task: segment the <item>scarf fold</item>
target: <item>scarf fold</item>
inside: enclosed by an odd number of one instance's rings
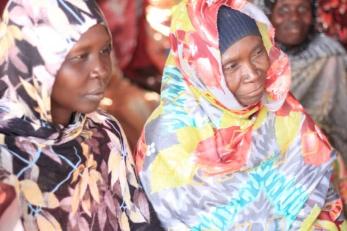
[[[146,192],[165,228],[176,230],[247,230],[252,227],[256,230],[297,230],[304,227],[313,227],[318,214],[328,204],[340,201],[329,180],[335,155],[325,137],[293,96],[288,93],[290,82],[290,70],[287,56],[274,45],[274,30],[265,15],[251,3],[241,0],[194,1],[187,0],[176,6],[173,12],[170,37],[171,49],[163,74],[160,106],[156,109],[147,122],[138,145],[137,156],[137,167]],[[267,75],[265,93],[259,104],[249,107],[242,107],[226,86],[221,65],[221,55],[218,49],[217,17],[218,9],[223,5],[238,10],[255,19],[271,62]],[[340,209],[334,219],[327,221],[335,227],[344,221]]]

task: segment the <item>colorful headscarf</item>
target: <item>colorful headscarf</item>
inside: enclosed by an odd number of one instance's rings
[[[330,182],[332,165],[335,155],[326,139],[301,106],[288,92],[290,81],[290,72],[287,56],[274,46],[274,31],[265,15],[251,3],[243,0],[225,0],[203,1],[185,0],[175,8],[172,19],[170,39],[172,48],[163,74],[161,94],[161,103],[146,123],[138,148],[136,165],[146,192],[165,228],[172,230],[295,230],[318,227],[318,216],[324,210],[330,215],[323,218],[322,224],[334,227],[342,224],[341,201]],[[221,55],[218,48],[217,17],[218,9],[223,5],[239,10],[255,19],[271,62],[266,81],[266,91],[260,103],[250,107],[242,107],[226,86],[221,65]]]
[[[88,114],[75,113],[71,123],[67,127],[57,126],[52,124],[50,97],[57,72],[71,48],[88,29],[98,23],[105,25],[102,14],[94,1],[70,0],[32,1],[26,0],[10,0],[5,10],[0,28],[0,182],[12,185],[15,189],[20,202],[20,220],[18,224],[23,226],[25,230],[115,230],[127,230],[148,226],[150,222],[149,205],[137,179],[131,154],[128,150],[127,142],[119,125],[113,118],[99,111]]]

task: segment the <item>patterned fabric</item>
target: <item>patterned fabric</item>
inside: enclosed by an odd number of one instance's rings
[[[310,117],[304,112],[302,106],[287,92],[290,85],[290,71],[287,56],[274,46],[274,31],[265,15],[252,4],[242,0],[228,0],[202,1],[186,0],[176,7],[173,14],[170,37],[172,50],[166,63],[162,83],[161,103],[146,123],[143,134],[138,146],[136,165],[146,192],[165,228],[172,230],[308,230],[328,227],[332,230],[347,228],[342,213],[341,202],[330,180],[335,153],[331,151],[329,143]],[[218,10],[222,4],[249,15],[256,20],[271,62],[267,75],[265,94],[260,103],[251,107],[242,107],[226,86],[222,72],[216,22]]]
[[[343,0],[317,0],[317,9],[318,23],[319,29],[330,36],[337,38],[344,46],[347,50],[347,19],[346,15],[347,11],[347,1]]]
[[[132,156],[128,150],[127,142],[119,125],[111,116],[99,111],[87,115],[76,113],[70,124],[66,127],[52,125],[50,95],[56,74],[70,49],[89,28],[98,23],[105,25],[102,15],[94,1],[66,0],[35,1],[23,0],[11,0],[5,10],[0,29],[0,182],[12,185],[15,189],[20,202],[21,219],[17,224],[27,230],[142,230],[150,228],[150,219],[149,205],[136,176]]]

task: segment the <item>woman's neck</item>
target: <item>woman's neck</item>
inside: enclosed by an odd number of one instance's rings
[[[52,107],[51,112],[52,116],[52,120],[53,124],[58,125],[63,125],[65,127],[69,124],[70,124],[73,113],[67,110],[61,109],[54,109],[54,107]]]

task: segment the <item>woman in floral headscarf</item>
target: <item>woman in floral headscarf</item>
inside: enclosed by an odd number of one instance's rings
[[[248,1],[239,0],[193,1],[187,0],[175,7],[172,19],[170,39],[172,48],[164,70],[162,84],[161,103],[146,123],[138,148],[136,165],[146,192],[164,227],[170,230],[309,230],[313,228],[333,230],[346,228],[341,206],[341,200],[335,191],[330,179],[335,155],[325,137],[299,104],[288,92],[290,81],[290,71],[287,56],[273,45],[274,31],[265,15]]]
[[[26,230],[152,230],[160,227],[151,213],[149,205],[135,173],[132,156],[128,150],[127,142],[119,125],[111,116],[96,110],[110,79],[111,69],[110,53],[112,48],[110,34],[95,1],[69,0],[39,1],[21,0],[11,0],[4,11],[0,32],[0,184],[6,196],[14,191],[18,206],[13,208],[13,213],[20,218],[15,223]],[[0,199],[0,212],[8,207],[9,202],[4,205]],[[11,228],[5,224],[1,223],[1,227]],[[14,190],[10,190],[8,186],[12,186]]]

